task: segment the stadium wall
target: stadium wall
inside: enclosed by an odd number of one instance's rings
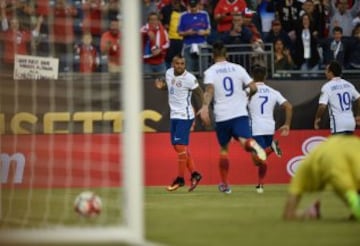
[[[0,147],[1,171],[0,179],[3,187],[62,187],[70,185],[74,187],[89,186],[116,186],[121,184],[121,174],[118,169],[121,158],[121,135],[123,121],[118,93],[121,89],[116,79],[102,76],[101,79],[84,80],[79,79],[71,81],[64,79],[49,81],[14,81],[10,79],[3,79],[0,85]],[[280,91],[294,106],[294,117],[290,136],[286,137],[275,136],[280,139],[284,155],[280,160],[275,155],[269,156],[269,169],[266,183],[287,183],[299,162],[315,145],[329,135],[328,120],[324,119],[323,130],[312,130],[315,111],[322,81],[270,81],[269,84]],[[143,117],[145,149],[145,184],[149,186],[158,185],[167,185],[177,173],[176,156],[170,144],[168,129],[168,114],[167,93],[153,88],[152,80],[145,80]],[[197,125],[191,136],[190,148],[198,170],[204,174],[203,184],[215,184],[219,181],[217,163],[219,150],[214,132],[202,130],[201,123]],[[256,184],[257,171],[247,154],[239,147],[237,142],[232,142],[230,148],[230,158],[231,166],[230,179],[232,184]],[[275,114],[280,123],[284,115],[278,108]],[[355,85],[359,90],[360,84],[358,80]],[[53,177],[50,184],[49,177]],[[356,134],[360,135],[359,129]]]

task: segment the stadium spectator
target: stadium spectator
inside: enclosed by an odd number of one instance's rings
[[[331,134],[351,134],[355,131],[356,125],[360,125],[360,95],[353,84],[341,78],[342,69],[340,64],[336,61],[333,61],[326,66],[325,73],[326,77],[329,81],[322,86],[319,101],[319,105],[315,116],[314,125],[314,129],[319,129],[321,120],[325,112],[326,108],[328,108],[330,120]],[[353,103],[356,103],[356,112],[353,112]],[[356,117],[353,117],[355,113]]]
[[[36,25],[32,31],[28,30],[24,30],[21,26],[16,16],[12,17],[10,24],[6,15],[6,0],[0,0],[1,28],[2,26],[4,44],[3,57],[2,56],[3,61],[1,71],[13,71],[15,56],[16,54],[27,55],[32,54],[29,50],[29,44],[32,40],[32,38],[37,38],[39,35],[40,27],[44,18],[40,15],[37,19]]]
[[[251,11],[252,10],[246,8],[242,13],[243,19],[243,25],[248,28],[251,32],[252,34],[252,38],[251,43],[254,43],[263,42],[261,33],[258,28],[254,22],[254,17],[256,13],[257,12]]]
[[[107,62],[107,68],[108,72],[115,73],[121,72],[121,34],[119,29],[121,24],[121,20],[115,19],[113,19],[110,23],[109,30],[103,33],[101,37],[100,47],[101,53],[104,57],[102,60],[102,64]]]
[[[79,67],[79,68],[74,70],[83,73],[90,73],[95,72],[97,71],[100,64],[100,58],[99,53],[97,48],[93,43],[92,38],[92,34],[89,32],[83,34],[81,43],[75,46],[75,62],[77,59]]]
[[[258,0],[259,4],[257,5],[256,12],[260,20],[260,23],[262,38],[263,39],[268,36],[269,31],[270,33],[271,28],[271,24],[272,22],[275,18],[275,14],[273,6],[272,7],[273,3],[270,1],[272,0]]]
[[[360,23],[356,25],[352,32],[352,35],[350,39],[349,46],[349,58],[347,67],[350,69],[360,69]]]
[[[275,18],[279,20],[281,22],[283,30],[288,33],[289,37],[294,41],[295,39],[295,29],[299,21],[299,15],[302,8],[302,3],[296,0],[280,0],[278,1],[274,1],[275,14]]]
[[[178,31],[178,27],[180,18],[182,12],[186,11],[186,7],[182,4],[181,0],[171,0],[171,3],[165,6],[161,9],[161,13],[160,17],[163,25],[168,32],[170,44],[169,43],[169,48],[167,52],[165,60],[167,68],[171,67],[172,59],[176,54],[181,54],[183,45],[183,37],[179,35]]]
[[[289,34],[282,29],[281,21],[274,19],[271,24],[271,29],[268,35],[265,37],[264,41],[267,43],[273,43],[276,41],[274,40],[281,39],[283,42],[284,46],[292,52],[293,50],[293,44],[291,40],[288,35]]]
[[[191,175],[191,183],[189,191],[193,191],[196,187],[202,178],[201,174],[195,170],[194,161],[191,155],[188,147],[189,141],[190,130],[193,124],[195,116],[191,103],[192,94],[196,99],[195,100],[202,103],[203,93],[195,76],[187,71],[185,69],[185,60],[182,56],[176,55],[173,59],[172,68],[169,68],[166,72],[165,79],[155,79],[155,86],[159,89],[168,90],[168,98],[170,109],[170,128],[171,142],[174,149],[178,155],[178,174],[171,185],[167,187],[167,191],[174,191],[180,187],[184,186],[185,182],[184,177],[185,169],[186,167]]]
[[[276,71],[281,70],[290,70],[294,69],[294,63],[291,54],[290,50],[286,47],[285,47],[282,39],[279,38],[274,41],[274,62],[275,76],[279,76],[284,75],[282,76],[287,76],[290,74],[280,74]]]
[[[301,18],[301,22],[299,26],[296,30],[296,36],[295,47],[296,47],[294,55],[294,61],[298,69],[304,71],[314,71],[318,70],[318,66],[320,61],[320,57],[318,51],[318,42],[316,32],[312,29],[310,19],[308,15],[304,14]],[[308,76],[308,74],[304,72],[303,76]],[[316,74],[311,74],[314,76]]]
[[[346,37],[350,37],[352,32],[352,22],[355,17],[356,17],[358,12],[360,8],[360,0],[354,0],[354,2],[353,6],[349,9],[349,5],[347,0],[338,0],[336,5],[335,2],[337,1],[328,1],[330,2],[329,6],[330,16],[330,31],[331,29],[332,31],[335,26],[340,26],[343,30],[343,36]]]
[[[90,32],[92,37],[93,43],[99,45],[100,43],[100,39],[104,29],[103,27],[104,21],[104,16],[106,12],[106,8],[104,0],[85,0],[87,1],[83,1],[82,6],[83,17],[82,24],[82,32],[85,33]]]
[[[166,69],[165,58],[167,50],[169,47],[169,40],[168,35],[166,30],[161,23],[158,15],[155,11],[149,14],[147,23],[143,26],[142,26],[140,31],[142,36],[143,50],[143,68],[144,73],[165,73]]]
[[[326,140],[318,145],[310,154],[305,157],[299,165],[297,170],[290,183],[288,194],[283,213],[283,218],[286,220],[320,219],[321,215],[320,210],[320,200],[315,201],[311,206],[303,210],[298,210],[302,197],[307,193],[319,192],[330,186],[336,194],[346,205],[349,209],[351,214],[349,218],[360,220],[360,198],[359,194],[360,190],[360,151],[360,139],[356,136],[335,135],[330,137]]]
[[[229,150],[229,144],[232,138],[239,141],[240,145],[248,152],[251,153],[256,164],[261,164],[266,161],[266,153],[256,141],[251,138],[251,134],[247,107],[248,103],[248,98],[244,88],[248,87],[248,94],[250,99],[257,91],[257,87],[245,69],[241,66],[237,64],[226,61],[227,54],[225,46],[222,42],[218,42],[213,45],[213,57],[215,63],[206,70],[204,74],[204,79],[205,89],[203,106],[200,111],[200,116],[206,126],[211,126],[209,111],[210,102],[214,101],[214,115],[216,124],[215,129],[220,149],[219,170],[221,181],[218,187],[220,192],[227,194],[231,194],[231,189],[228,182],[229,162],[228,154]]]
[[[156,3],[151,0],[143,0],[141,12],[141,17],[142,17],[141,21],[141,25],[146,25],[146,24],[148,21],[148,16],[152,13],[158,13],[159,11],[158,7],[157,7]]]
[[[199,0],[188,0],[188,11],[183,13],[180,18],[180,22],[178,27],[178,31],[181,36],[183,36],[183,48],[182,53],[185,58],[186,62],[186,69],[191,72],[195,72],[199,71],[199,55],[200,46],[206,44],[206,38],[210,33],[211,28],[209,16],[207,12],[199,10]]]
[[[73,65],[72,63],[73,55],[73,46],[75,42],[74,23],[74,19],[78,13],[76,7],[71,3],[67,2],[67,0],[57,0],[52,10],[53,18],[53,22],[50,29],[50,41],[54,46],[54,56],[59,58],[59,68],[62,72],[66,71],[70,71]]]
[[[217,25],[217,31],[220,36],[219,38],[221,39],[223,34],[230,31],[232,24],[233,15],[238,15],[238,14],[243,12],[247,6],[246,1],[242,0],[219,0],[216,5],[214,11],[214,20],[216,21]]]
[[[251,119],[251,130],[253,139],[265,150],[267,157],[274,152],[279,157],[281,157],[282,153],[277,140],[274,140],[275,128],[274,110],[277,105],[279,105],[285,110],[285,120],[283,125],[279,129],[281,136],[286,136],[289,134],[292,117],[292,105],[282,96],[280,92],[265,84],[266,74],[266,68],[261,66],[256,66],[252,69],[252,73],[254,81],[258,90],[256,94],[250,98],[248,106],[250,119]],[[266,161],[259,165],[258,166],[258,183],[255,190],[259,193],[264,193],[264,180],[267,172],[268,162]]]
[[[233,15],[232,23],[232,27],[231,30],[226,32],[223,36],[223,40],[225,44],[251,44],[252,40],[252,33],[248,27],[244,26],[243,23],[243,19],[242,14],[238,13],[240,14]],[[236,48],[237,50],[242,48]]]
[[[121,5],[121,1],[119,0],[108,0],[108,1],[105,8],[107,12],[107,22],[110,22],[105,24],[109,24],[112,20],[118,19],[118,21],[121,17],[120,13]]]
[[[325,42],[320,43],[323,49],[324,64],[326,64],[330,63],[330,61],[336,60],[343,68],[346,64],[345,59],[345,55],[347,52],[348,41],[344,40],[343,37],[342,28],[339,26],[337,26],[333,28],[332,33],[332,37],[328,38]]]

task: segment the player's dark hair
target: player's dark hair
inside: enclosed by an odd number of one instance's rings
[[[328,71],[332,72],[335,77],[337,77],[341,76],[342,72],[342,68],[340,64],[337,61],[333,60],[335,61],[331,61],[328,65]]]
[[[252,68],[252,72],[253,78],[255,81],[264,81],[266,76],[266,68],[262,66],[258,65],[256,65]]]
[[[223,42],[222,41],[218,41],[213,44],[213,56],[216,57],[226,57],[226,48]]]

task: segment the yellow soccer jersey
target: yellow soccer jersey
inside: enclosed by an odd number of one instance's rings
[[[296,195],[306,192],[320,191],[324,189],[326,185],[330,185],[336,192],[336,193],[344,198],[347,191],[360,191],[360,138],[355,136],[334,135],[318,146],[303,160],[296,172],[290,184],[289,193]]]

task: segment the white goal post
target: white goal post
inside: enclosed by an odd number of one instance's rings
[[[0,238],[1,244],[20,243],[20,244],[29,243],[43,244],[60,243],[84,243],[91,244],[123,242],[124,243],[138,245],[152,245],[145,240],[144,215],[143,151],[142,128],[140,114],[143,105],[142,86],[141,55],[139,26],[140,28],[140,14],[141,6],[139,0],[130,1],[128,0],[122,0],[121,5],[123,21],[122,28],[122,32],[126,34],[122,36],[123,58],[122,85],[122,95],[123,99],[125,123],[122,137],[123,139],[122,149],[123,175],[123,188],[118,191],[123,193],[123,204],[118,204],[122,209],[124,218],[124,222],[118,226],[104,227],[60,227],[41,229],[0,229]]]

